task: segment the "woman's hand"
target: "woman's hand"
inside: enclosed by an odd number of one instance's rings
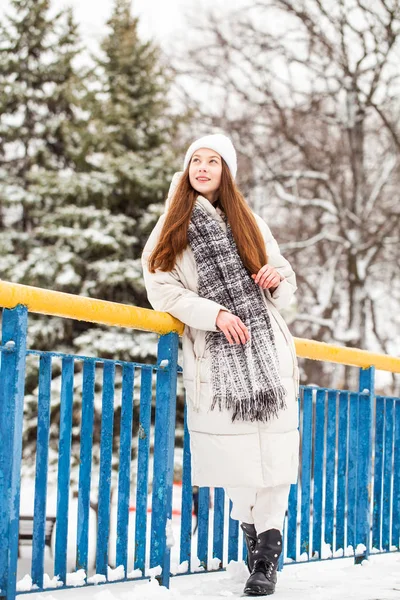
[[[281,277],[275,268],[268,264],[267,264],[262,267],[257,274],[252,274],[251,276],[255,281],[262,289],[269,289],[273,291],[278,287],[281,281]]]
[[[217,327],[222,331],[230,344],[245,344],[250,338],[249,331],[240,318],[225,310],[221,309],[217,316],[216,323]]]

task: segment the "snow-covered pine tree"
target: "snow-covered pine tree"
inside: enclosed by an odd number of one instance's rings
[[[142,306],[147,302],[141,276],[140,255],[145,240],[157,217],[176,163],[175,143],[179,120],[170,107],[169,92],[171,80],[162,63],[158,47],[150,42],[141,43],[137,31],[138,21],[130,16],[130,2],[118,0],[109,23],[110,32],[103,42],[103,55],[95,69],[77,70],[75,58],[80,51],[77,29],[70,11],[50,15],[50,0],[12,0],[12,12],[2,24],[3,45],[0,61],[0,188],[1,210],[0,272],[2,279]],[[76,332],[87,331],[88,325],[60,326],[53,318],[45,328],[41,317],[39,329],[30,331],[35,348],[54,348],[57,343],[69,349],[76,348]],[[89,338],[85,336],[85,349],[96,350]],[[132,357],[130,350],[120,358]],[[93,342],[99,337],[93,330]],[[112,347],[108,356],[116,356]]]
[[[184,117],[175,114],[171,106],[170,91],[172,78],[162,59],[160,49],[152,42],[142,42],[138,35],[138,19],[132,17],[130,0],[116,0],[108,25],[109,30],[101,45],[101,50],[89,81],[91,89],[86,106],[90,116],[91,152],[86,158],[92,169],[89,178],[79,176],[64,194],[68,205],[75,197],[85,198],[100,211],[107,210],[110,216],[97,230],[98,238],[101,231],[106,233],[112,219],[118,219],[118,231],[115,237],[116,244],[95,260],[86,261],[85,283],[80,293],[103,299],[141,306],[149,306],[143,284],[140,257],[145,242],[160,213],[172,174],[177,164],[177,134]],[[80,351],[91,349],[103,355],[115,357],[117,349],[104,334],[104,328],[90,328],[74,342]],[[120,350],[123,336],[126,341],[125,352],[119,357],[129,358],[149,356],[141,341],[142,353],[132,352],[132,335],[128,332],[118,338]],[[90,227],[91,215],[87,214],[88,228]]]
[[[161,58],[160,48],[150,41],[142,42],[138,35],[138,19],[131,15],[131,0],[115,0],[113,13],[108,23],[109,33],[102,43],[102,54],[98,61],[103,83],[97,105],[97,115],[100,133],[98,151],[102,153],[103,165],[116,175],[117,181],[110,204],[113,208],[148,224],[148,218],[144,214],[149,204],[164,200],[165,183],[176,161],[176,145],[175,141],[179,123],[182,123],[182,115],[173,115],[170,105],[170,89],[173,78]]]
[[[12,0],[10,12],[1,25],[2,50],[0,61],[0,277],[5,280],[143,306],[146,302],[140,264],[140,256],[143,240],[156,219],[168,185],[168,175],[174,168],[172,146],[178,122],[167,102],[169,79],[163,72],[157,48],[150,43],[142,44],[137,35],[137,21],[130,18],[127,3],[118,2],[110,22],[110,34],[104,42],[105,57],[95,69],[78,69],[76,59],[81,49],[76,25],[71,10],[52,15],[49,0]],[[87,323],[30,315],[29,346],[44,350],[62,350],[113,358],[150,360],[156,348],[154,336],[93,326]],[[34,444],[37,408],[37,360],[28,367],[25,438],[27,454]],[[58,404],[56,392],[52,404],[52,433],[57,437]],[[74,421],[78,424],[80,412],[78,393]],[[78,460],[78,446],[73,442],[73,456]],[[80,376],[77,372],[76,385],[79,392]],[[60,375],[56,364],[53,376]],[[59,382],[53,381],[55,391]]]
[[[56,289],[78,291],[81,278],[74,271],[74,255],[65,242],[66,234],[53,225],[67,208],[60,191],[79,168],[85,168],[86,122],[81,101],[83,91],[82,79],[74,67],[74,60],[80,51],[77,29],[70,10],[50,16],[49,0],[12,0],[10,13],[1,25],[2,50],[0,60],[0,125],[1,129],[0,162],[1,235],[0,242],[0,276],[6,280]],[[40,319],[40,328],[31,327],[31,342],[38,348],[48,348],[65,339],[65,329],[53,321]],[[47,235],[50,228],[53,236]]]

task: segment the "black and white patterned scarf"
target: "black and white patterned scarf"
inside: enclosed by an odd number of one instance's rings
[[[188,229],[188,241],[195,258],[198,274],[198,294],[222,305],[239,317],[249,330],[250,340],[244,344],[230,344],[221,330],[206,332],[206,348],[210,350],[211,356],[212,410],[217,406],[232,411],[232,420],[257,421],[265,422],[277,414],[279,410],[286,407],[285,399],[286,391],[280,378],[278,357],[274,336],[268,311],[262,296],[264,292],[253,280],[241,259],[229,224],[224,214],[227,229],[226,234],[218,223],[200,204],[196,202]]]

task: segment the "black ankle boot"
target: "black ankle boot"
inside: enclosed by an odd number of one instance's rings
[[[244,538],[246,542],[247,550],[247,566],[251,574],[254,564],[254,552],[257,541],[257,535],[256,530],[253,524],[241,523],[241,528],[244,534]]]
[[[277,570],[279,557],[282,549],[282,537],[280,532],[276,529],[270,529],[258,535],[256,545],[253,556],[254,560],[253,568],[250,576],[245,585],[244,592],[247,595],[270,595],[274,593],[277,580]]]

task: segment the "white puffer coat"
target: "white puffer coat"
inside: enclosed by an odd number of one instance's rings
[[[297,478],[299,445],[298,430],[298,406],[297,399],[299,376],[293,339],[279,311],[288,305],[296,289],[295,275],[289,263],[281,255],[278,246],[267,225],[258,215],[254,215],[265,241],[269,264],[273,266],[284,279],[272,295],[266,289],[264,295],[274,331],[282,381],[287,391],[287,408],[280,411],[279,416],[266,423],[236,421],[232,423],[230,414],[227,410],[211,409],[211,373],[210,354],[205,348],[205,335],[207,330],[216,331],[216,318],[222,306],[197,294],[197,271],[193,253],[188,245],[171,272],[157,271],[153,274],[148,271],[147,261],[158,240],[165,218],[165,214],[160,217],[145,246],[142,257],[143,272],[149,301],[155,310],[167,312],[186,324],[182,340],[183,362],[183,377],[186,393],[192,460],[192,484],[201,486],[262,488],[295,482]],[[205,197],[198,196],[197,200],[226,231],[220,210],[215,208]],[[172,182],[169,195],[170,199],[180,174],[176,173]]]

